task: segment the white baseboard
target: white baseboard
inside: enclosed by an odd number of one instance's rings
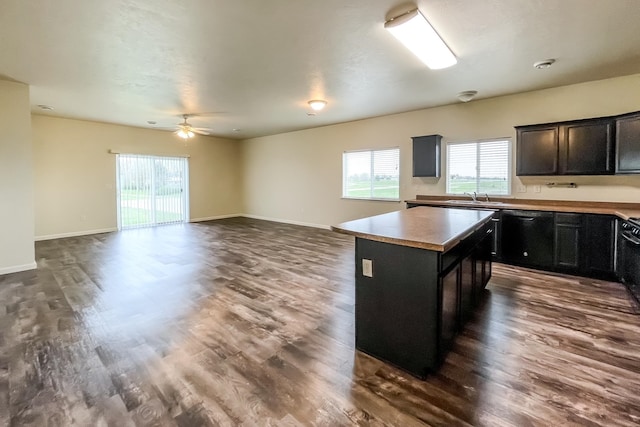
[[[88,230],[82,231],[65,233],[49,235],[37,236],[35,237],[35,241],[40,241],[71,237],[74,237],[88,235],[104,233],[118,231],[117,228],[107,228],[105,229]]]
[[[0,268],[0,275],[2,275],[19,272],[23,271],[32,270],[37,268],[37,264],[34,260],[34,262],[26,264],[13,266],[10,267]]]
[[[243,217],[255,219],[289,224],[329,230],[329,226],[321,224],[317,224],[298,221],[289,220],[246,214],[227,214],[223,215],[199,218],[193,218],[189,220],[190,223],[194,223],[208,221],[238,217]],[[62,238],[83,236],[118,231],[118,228],[107,228],[105,229],[99,229],[65,233],[39,236],[35,236],[35,241],[42,241]],[[0,274],[3,274],[1,269]]]
[[[279,218],[273,218],[260,216],[256,215],[246,214],[242,214],[241,216],[254,219],[263,220],[282,223],[288,224],[297,225],[321,229],[330,230],[330,226],[321,224],[310,223],[298,221],[281,219]]]
[[[190,223],[209,221],[222,219],[238,217],[243,216],[240,214],[225,214],[227,215],[211,216],[212,217],[194,218],[189,220]]]

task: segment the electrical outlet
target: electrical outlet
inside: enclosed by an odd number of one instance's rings
[[[518,185],[517,188],[517,192],[520,193],[526,193],[527,189],[525,185]]]
[[[362,259],[362,264],[363,276],[368,277],[373,277],[373,273],[372,260],[368,259]]]
[[[541,186],[539,185],[535,185],[533,189],[534,189],[534,193],[540,193],[541,191]]]

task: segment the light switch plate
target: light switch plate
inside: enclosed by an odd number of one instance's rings
[[[539,185],[535,185],[534,188],[534,193],[540,193],[541,191],[541,186]]]
[[[373,277],[373,275],[372,260],[368,259],[362,259],[362,266],[363,276],[368,277]]]

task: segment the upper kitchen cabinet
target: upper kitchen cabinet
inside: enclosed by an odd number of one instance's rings
[[[413,177],[440,177],[441,145],[442,135],[429,135],[427,136],[412,137],[413,143]]]
[[[554,175],[558,173],[558,127],[553,125],[534,125],[528,126],[517,127],[517,156],[516,173],[518,176],[523,175]]]
[[[517,159],[516,172],[518,176],[529,175],[602,175],[613,174],[615,170],[614,163],[613,119],[603,118],[551,124],[533,125],[516,127],[517,131]]]
[[[564,124],[559,126],[559,174],[568,175],[601,175],[614,174],[614,161],[613,119],[596,119]]]
[[[616,135],[615,139],[616,153],[616,173],[623,174],[636,173],[640,173],[640,111],[615,118],[615,125]]]

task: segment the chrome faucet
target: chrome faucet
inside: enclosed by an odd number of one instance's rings
[[[471,197],[473,202],[476,202],[477,200],[477,195],[475,191],[472,194],[467,192],[464,192],[464,194],[469,196]]]
[[[484,193],[486,200],[486,202],[490,202],[489,196],[488,193]]]

